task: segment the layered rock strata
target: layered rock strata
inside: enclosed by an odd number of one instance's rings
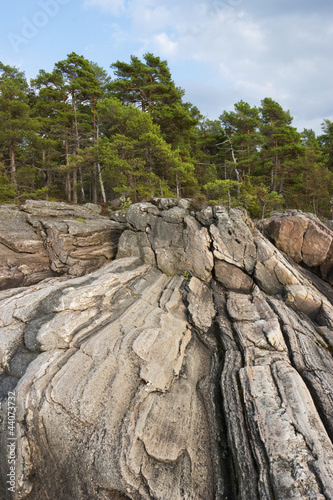
[[[112,221],[100,214],[101,208],[90,203],[83,206],[75,206],[62,203],[28,200],[21,208],[1,206],[0,214],[0,290],[20,286],[25,286],[37,283],[43,279],[61,274],[68,274],[74,276],[80,276],[98,268],[115,257],[119,237],[124,228],[123,224]]]
[[[0,339],[2,408],[6,416],[8,392],[16,393],[16,495],[12,497],[4,485],[8,463],[4,456],[1,461],[3,486],[0,497],[30,500],[86,499],[181,500],[240,499],[333,499],[332,393],[333,383],[333,305],[303,273],[254,227],[244,211],[219,207],[193,211],[188,200],[154,200],[154,202],[134,205],[127,211],[127,228],[120,238],[116,260],[85,276],[70,278],[50,278],[28,288],[0,291]],[[2,424],[2,446],[6,449],[6,418]]]

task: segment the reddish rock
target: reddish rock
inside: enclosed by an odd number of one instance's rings
[[[296,262],[309,268],[316,271],[320,277],[331,284],[333,284],[333,232],[312,214],[305,214],[298,212],[287,212],[272,217],[259,223],[259,229],[281,250]]]

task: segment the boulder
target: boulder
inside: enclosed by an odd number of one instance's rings
[[[272,217],[259,223],[260,230],[281,250],[296,262],[309,268],[314,270],[323,279],[333,285],[333,231],[312,214],[305,214],[298,212],[285,212]]]

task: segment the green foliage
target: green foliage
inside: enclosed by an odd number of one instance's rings
[[[131,206],[132,202],[130,197],[126,197],[121,199],[121,203],[119,209],[119,210],[123,210],[125,211]]]
[[[228,179],[224,180],[219,179],[212,182],[207,183],[204,187],[206,194],[207,198],[219,204],[227,204],[229,208],[237,204],[237,190],[240,186],[240,183],[237,181]]]
[[[13,203],[14,200],[16,195],[16,187],[12,184],[11,183],[8,174],[6,174],[4,165],[0,163],[0,203]]]
[[[271,215],[271,210],[276,210],[282,208],[284,202],[282,194],[280,195],[275,191],[271,191],[265,186],[262,184],[256,187],[255,194],[256,198],[256,202],[260,204],[261,210],[261,216],[262,220],[265,216]],[[251,210],[251,205],[249,208],[250,212],[254,213],[254,209]]]
[[[143,57],[144,63],[137,56],[131,56],[131,63],[126,63],[118,61],[110,66],[114,71],[115,79],[108,86],[109,90],[120,100],[125,104],[129,104],[140,107],[141,111],[147,112],[152,116],[154,123],[160,125],[162,136],[170,143],[179,144],[179,140],[181,136],[195,125],[197,121],[193,113],[191,113],[191,105],[182,102],[182,98],[184,94],[183,90],[175,86],[166,60],[164,61],[150,53],[146,53]]]
[[[133,201],[160,196],[168,197],[186,192],[196,185],[196,180],[194,174],[194,166],[189,162],[183,162],[177,152],[172,150],[171,145],[164,140],[159,128],[148,113],[143,113],[133,106],[123,104],[117,99],[108,97],[98,107],[99,116],[104,132],[104,136],[99,143],[99,157],[107,179],[112,183],[114,191],[120,193],[127,190]]]
[[[326,118],[322,124],[323,133],[318,139],[324,155],[326,166],[329,170],[333,171],[333,122],[327,119]]]
[[[0,62],[0,203],[17,202],[29,198],[64,199],[70,202],[103,202],[107,207],[107,201],[121,197],[125,209],[130,203],[157,197],[191,197],[193,209],[198,210],[210,203],[218,203],[230,207],[242,205],[255,217],[263,217],[283,207],[312,211],[320,216],[330,216],[333,190],[333,124],[329,119],[322,122],[323,133],[318,138],[312,130],[304,130],[301,135],[292,125],[292,115],[271,98],[262,99],[260,108],[240,100],[231,111],[224,111],[218,120],[206,120],[195,106],[183,101],[184,91],[174,84],[167,62],[147,52],[141,60],[133,55],[128,63],[118,61],[112,65],[114,72],[113,80],[96,64],[73,52],[64,60],[57,62],[51,72],[41,71],[29,85],[23,72]]]

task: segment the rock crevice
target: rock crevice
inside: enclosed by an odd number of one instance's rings
[[[309,269],[305,273],[292,259],[304,258],[304,237],[300,252],[291,250],[291,242],[282,252],[255,227],[244,210],[219,207],[194,210],[189,200],[156,199],[151,202],[132,205],[126,215],[115,229],[120,235],[116,259],[89,273],[89,266],[72,264],[72,276],[51,277],[29,287],[0,291],[0,381],[2,405],[6,412],[8,391],[15,391],[17,406],[17,451],[15,500],[102,499],[128,498],[134,500],[185,500],[328,499],[333,498],[333,394],[333,326],[333,307],[324,287],[312,285]],[[41,220],[38,205],[28,204],[27,209],[35,211],[37,233],[52,231],[52,249],[58,257],[66,250],[68,263],[75,253],[67,239],[75,234],[77,247],[92,248],[99,230],[92,215],[91,228],[95,224],[96,232],[81,233],[74,220]],[[300,225],[306,231],[316,223],[302,215]],[[302,233],[294,220],[288,239]],[[107,223],[99,242],[111,239]],[[1,437],[4,448],[7,422],[3,420]],[[1,460],[1,475],[6,478],[6,460]],[[2,486],[1,498],[12,498]],[[331,233],[318,226],[327,239]],[[59,206],[48,208],[58,213]]]

